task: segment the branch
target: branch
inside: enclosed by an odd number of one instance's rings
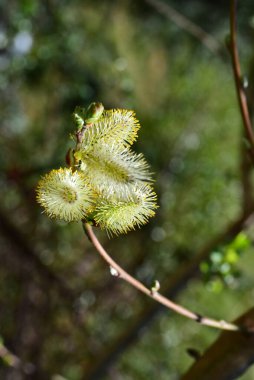
[[[237,0],[231,0],[230,17],[230,50],[234,75],[236,90],[240,109],[243,123],[245,131],[249,144],[248,150],[252,161],[254,164],[254,133],[253,129],[248,108],[247,100],[244,88],[243,83],[237,45],[236,19],[236,8]]]
[[[28,240],[19,230],[5,215],[6,215],[5,211],[0,209],[0,230],[3,234],[8,240],[11,245],[16,248],[29,265],[31,264],[35,267],[42,277],[47,279],[51,284],[54,284],[59,293],[64,299],[68,298],[72,303],[74,295],[72,291],[58,275],[53,272],[46,266],[45,266],[31,246],[29,245]],[[30,272],[30,268],[26,265],[26,269]]]
[[[89,239],[92,243],[97,251],[100,255],[107,263],[110,266],[111,274],[121,278],[127,282],[141,292],[152,298],[169,309],[170,309],[181,315],[193,320],[200,324],[213,327],[219,329],[226,330],[237,331],[241,330],[241,327],[231,323],[222,320],[218,321],[213,319],[202,316],[187,309],[178,304],[175,303],[162,295],[155,289],[149,289],[145,286],[139,281],[130,275],[120,266],[113,260],[105,250],[95,235],[91,226],[87,223],[85,223],[84,226],[86,232]]]
[[[83,380],[96,380],[102,377],[124,351],[137,340],[139,336],[139,332],[152,322],[159,313],[165,311],[161,304],[157,303],[149,303],[130,324],[127,332],[124,332],[108,345],[106,351],[103,349],[100,353],[96,355],[96,361],[92,363],[86,371],[86,378]],[[227,227],[224,231],[220,233],[205,245],[199,252],[199,253],[183,266],[174,273],[163,287],[165,295],[171,298],[176,296],[186,285],[189,281],[200,274],[199,269],[200,263],[208,258],[211,252],[219,245],[233,239],[244,227],[254,210],[254,206],[252,204],[247,211]]]
[[[238,332],[233,334],[232,332],[223,332],[213,345],[209,347],[207,351],[199,358],[181,379],[182,380],[212,380],[216,379],[227,380],[235,379],[245,372],[248,367],[254,362],[254,334],[245,334]],[[235,321],[235,324],[243,326],[246,330],[250,330],[254,331],[254,308],[250,310]]]
[[[154,8],[160,13],[165,16],[176,24],[177,26],[186,31],[197,39],[209,50],[214,54],[218,54],[222,51],[222,47],[218,41],[212,36],[205,31],[199,26],[194,23],[173,8],[167,3],[167,4],[159,0],[144,0]]]
[[[6,365],[22,372],[27,375],[35,372],[35,366],[31,363],[26,363],[22,362],[22,360],[14,354],[8,349],[6,347],[3,343],[4,342],[0,341],[0,357]]]

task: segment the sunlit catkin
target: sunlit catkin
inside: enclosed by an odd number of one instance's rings
[[[142,154],[138,154],[131,150],[131,146],[137,137],[137,132],[140,126],[133,111],[120,109],[104,110],[102,103],[92,103],[88,108],[76,107],[73,115],[75,124],[77,128],[73,136],[76,141],[76,146],[69,150],[66,159],[69,168],[54,170],[44,176],[39,182],[37,189],[37,199],[49,217],[61,219],[68,222],[82,220],[89,221],[107,231],[110,234],[117,234],[125,233],[148,222],[149,218],[153,216],[157,207],[156,196],[152,187],[152,181],[149,166]]]

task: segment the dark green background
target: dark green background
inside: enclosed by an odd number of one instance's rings
[[[190,347],[203,351],[218,335],[218,331],[200,325],[163,309],[150,318],[147,312],[154,302],[139,294],[127,284],[113,278],[84,235],[78,223],[67,224],[49,220],[36,202],[34,189],[40,176],[51,169],[65,165],[65,154],[71,143],[69,136],[73,129],[71,114],[76,105],[86,106],[92,101],[101,101],[107,108],[127,108],[135,110],[142,127],[134,150],[144,153],[154,172],[160,207],[155,218],[145,227],[128,235],[109,240],[106,234],[96,231],[105,247],[120,264],[149,286],[155,278],[164,286],[208,241],[226,228],[229,223],[237,218],[242,206],[241,160],[242,126],[236,98],[230,60],[224,44],[228,29],[229,1],[168,1],[168,3],[216,38],[223,45],[220,54],[213,54],[199,41],[144,1],[109,1],[12,0],[0,2],[0,116],[1,120],[0,179],[1,202],[0,207],[0,333],[7,347],[24,360],[34,363],[38,370],[26,379],[74,380],[109,379],[116,380],[179,379],[193,361],[185,351]],[[253,305],[253,248],[244,251],[227,281],[219,275],[195,280],[185,285],[176,300],[194,311],[220,319],[232,320]],[[253,50],[254,6],[251,0],[239,3],[239,47],[244,73],[252,72]],[[10,380],[24,379],[17,372],[0,364],[0,378]],[[241,379],[253,380],[253,369]],[[133,336],[131,327],[138,321],[140,326]],[[224,247],[213,247],[223,253]]]

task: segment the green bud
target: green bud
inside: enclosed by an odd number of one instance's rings
[[[77,128],[80,129],[84,126],[85,120],[85,116],[86,112],[85,109],[79,106],[77,106],[74,111],[73,116],[74,121]]]
[[[104,110],[104,107],[102,103],[100,103],[92,102],[87,109],[85,118],[85,122],[88,124],[90,124],[96,122],[101,116]]]
[[[155,280],[151,288],[151,292],[152,296],[153,294],[158,292],[160,289],[160,284],[158,280]]]

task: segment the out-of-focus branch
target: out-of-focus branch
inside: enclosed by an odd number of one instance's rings
[[[249,113],[247,100],[244,87],[240,64],[238,51],[237,44],[236,19],[236,14],[237,0],[231,0],[230,17],[230,52],[231,56],[234,75],[236,90],[238,98],[239,106],[241,113],[246,136],[248,140],[249,145],[248,150],[253,163],[254,163],[254,133]]]
[[[213,345],[199,358],[181,379],[182,380],[215,380],[213,379],[228,380],[235,379],[245,372],[248,367],[254,362],[254,334],[246,334],[238,332],[232,334],[231,332],[223,332]],[[245,327],[246,330],[254,330],[254,308],[253,308],[236,320],[235,323]]]
[[[60,278],[47,267],[43,264],[36,253],[33,249],[29,244],[27,240],[19,230],[5,215],[4,211],[0,209],[0,231],[3,235],[8,241],[22,256],[26,260],[28,267],[34,266],[41,275],[41,276],[45,278],[58,289],[59,293],[66,299],[66,297],[73,301],[74,295],[70,289],[66,285],[61,278]],[[31,270],[28,268],[29,272]]]
[[[28,374],[32,374],[35,370],[35,366],[31,363],[23,363],[21,359],[14,354],[5,346],[1,340],[0,341],[0,357],[4,363],[8,366],[20,371],[21,372],[28,375]]]
[[[113,364],[117,359],[129,346],[135,342],[138,337],[141,330],[153,321],[155,317],[166,310],[158,303],[149,303],[129,326],[127,331],[117,337],[117,339],[107,346],[107,350],[103,350],[101,353],[97,354],[96,359],[87,370],[85,380],[96,380],[101,378]],[[175,273],[162,288],[167,297],[175,297],[186,285],[190,280],[200,275],[199,268],[200,263],[208,258],[211,251],[221,244],[231,240],[243,229],[245,224],[254,211],[254,205],[251,205],[247,213],[241,216],[231,224],[223,231],[204,246],[195,257],[192,257],[190,261],[183,266],[177,271]]]
[[[160,0],[145,0],[145,2],[152,6],[155,9],[164,16],[165,16],[172,21],[179,27],[195,37],[208,49],[214,54],[218,55],[222,50],[222,46],[214,37],[209,34],[199,26],[194,23],[186,17],[172,7],[167,3],[167,4]]]
[[[22,363],[20,359],[9,350],[6,347],[3,343],[4,342],[0,341],[0,356],[4,363],[9,366],[18,369],[20,369]]]

